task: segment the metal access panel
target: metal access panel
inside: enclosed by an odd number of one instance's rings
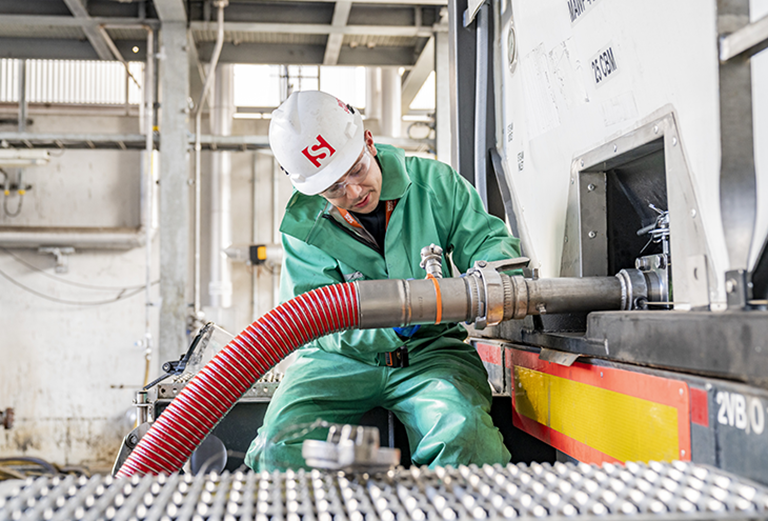
[[[749,262],[754,263],[768,230],[768,207],[754,202],[768,200],[768,148],[761,146],[768,130],[768,52],[751,57],[751,93],[749,61],[720,61],[720,36],[739,29],[734,21],[756,21],[768,13],[768,0],[729,2],[710,0],[615,2],[603,0],[513,0],[495,4],[500,26],[497,36],[501,52],[496,65],[496,89],[499,118],[497,133],[525,252],[544,277],[559,276],[573,242],[589,242],[589,231],[597,238],[612,224],[599,214],[600,200],[605,201],[605,187],[588,176],[599,178],[609,171],[602,164],[620,156],[655,147],[663,156],[670,216],[673,266],[679,299],[694,308],[725,302],[724,273],[747,256],[728,255],[738,248],[732,244],[743,221],[756,214],[751,253]],[[591,228],[565,229],[574,198],[594,199],[596,213],[581,216],[594,219]],[[751,158],[753,137],[757,190],[752,182],[727,182],[732,157]],[[753,115],[753,126],[721,116],[720,107],[730,107],[732,102]],[[584,254],[600,254],[607,244],[594,239]],[[721,192],[728,198],[726,219],[721,219]],[[727,10],[740,5],[738,17]],[[684,230],[695,228],[700,238]],[[734,130],[742,123],[749,129]],[[592,183],[598,191],[586,191]]]
[[[502,349],[506,388],[510,391],[513,422],[515,427],[539,439],[578,461],[597,464],[633,461],[690,461],[710,465],[768,484],[768,391],[758,387],[712,378],[707,378],[590,358],[569,359],[555,356],[552,350],[477,340],[476,345],[485,351],[490,346]]]

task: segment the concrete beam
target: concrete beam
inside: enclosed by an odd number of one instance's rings
[[[225,22],[224,27],[225,32],[277,33],[285,34],[352,35],[370,35],[400,37],[431,37],[433,33],[432,27],[403,26],[355,25],[337,26],[325,24],[262,23],[255,22]],[[190,29],[194,31],[216,31],[217,25],[213,22],[190,22]]]
[[[354,0],[354,3],[359,4],[370,4],[393,5],[433,6],[448,6],[448,0]],[[297,3],[305,2],[311,2],[315,3],[322,2],[335,2],[338,0],[290,0]]]
[[[76,59],[95,60],[99,58],[92,46],[86,41],[67,39],[14,38],[0,38],[0,58],[23,59]]]
[[[82,28],[88,40],[95,50],[101,60],[112,60],[116,58],[113,55],[114,44],[105,30],[102,27],[86,24]],[[89,20],[90,16],[85,6],[81,0],[63,0],[75,18],[80,19]]]
[[[409,113],[411,103],[422,87],[430,74],[435,68],[435,38],[433,35],[427,42],[413,67],[409,72],[402,85],[401,104],[402,115]]]
[[[322,45],[240,43],[238,46],[227,45],[223,47],[219,63],[246,63],[296,65],[322,65],[326,47]],[[356,48],[342,47],[337,64],[348,66],[396,66],[410,67],[414,65],[413,47],[377,47],[370,49],[366,47],[360,46]],[[214,42],[208,42],[200,45],[198,51],[202,62],[209,62]]]
[[[339,55],[343,41],[343,34],[336,33],[328,36],[323,64],[326,65],[336,65],[338,60]],[[336,1],[332,22],[333,27],[343,27],[347,25],[352,3],[347,0]]]
[[[80,18],[68,16],[46,15],[25,15],[3,14],[0,18],[0,35],[4,26],[18,26],[63,27],[104,26],[149,25],[154,28],[158,28],[160,24],[158,20],[131,18],[115,17],[98,17]]]
[[[25,59],[47,59],[98,60],[99,58],[91,44],[85,40],[36,38],[0,38],[0,58]],[[136,60],[141,60],[145,59],[144,50],[145,40],[118,40],[115,45],[122,55],[129,55]],[[133,54],[130,49],[134,46],[140,46],[141,50],[138,54]]]

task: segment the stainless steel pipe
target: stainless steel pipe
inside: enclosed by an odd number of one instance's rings
[[[473,321],[472,304],[482,298],[478,287],[471,295],[473,280],[469,281],[465,278],[407,280],[396,279],[358,282],[360,313],[360,329],[383,327],[392,327],[394,318],[402,325]]]
[[[648,274],[635,270],[623,270],[615,277],[532,279],[498,273],[495,267],[481,261],[462,278],[434,278],[419,280],[382,280],[358,282],[360,314],[360,328],[392,327],[394,319],[400,326],[448,322],[473,322],[478,329],[510,319],[521,319],[528,315],[534,315],[607,310],[627,310],[641,307],[645,301],[660,299],[654,294],[649,294]]]
[[[524,310],[516,309],[516,314],[525,310],[524,316],[529,315],[622,309],[622,286],[620,280],[616,277],[560,278],[531,280],[520,277],[512,277],[516,281],[515,288],[520,287],[519,281],[526,285],[527,295],[527,304]]]

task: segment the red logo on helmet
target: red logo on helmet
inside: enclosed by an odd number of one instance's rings
[[[348,114],[350,113],[350,109],[349,105],[346,104],[337,98],[336,97],[339,107],[341,108]]]
[[[335,153],[335,149],[320,135],[316,136],[317,144],[309,146],[302,150],[302,152],[318,169],[321,165],[320,160],[331,156]]]

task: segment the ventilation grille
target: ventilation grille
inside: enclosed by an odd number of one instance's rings
[[[143,72],[144,64],[140,62],[129,62],[129,69],[133,78],[129,77],[124,66],[120,62],[60,60],[25,60],[26,68],[26,103],[86,104],[109,105],[140,104],[142,95],[140,86],[143,82]],[[0,59],[0,102],[19,102],[19,75],[21,60],[9,59]]]

